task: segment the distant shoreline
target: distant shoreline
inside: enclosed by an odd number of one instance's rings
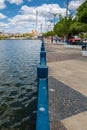
[[[3,38],[1,39],[0,40],[40,40],[37,38]]]

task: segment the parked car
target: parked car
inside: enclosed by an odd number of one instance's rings
[[[82,39],[78,36],[72,36],[72,37],[68,39],[71,45],[72,44],[79,44],[79,46],[82,42]]]

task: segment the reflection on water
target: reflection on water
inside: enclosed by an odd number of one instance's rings
[[[37,99],[37,91],[36,72],[36,67],[39,62],[40,46],[40,41],[22,40],[0,40],[0,130],[34,130],[35,128],[36,117]]]

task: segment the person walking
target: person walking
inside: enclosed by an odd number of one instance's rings
[[[53,45],[53,37],[51,37],[51,42]]]

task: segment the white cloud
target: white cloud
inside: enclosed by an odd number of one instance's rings
[[[70,11],[71,10],[75,10],[86,0],[73,0],[71,2],[70,0],[69,6]]]
[[[32,22],[36,20],[36,19],[35,15],[30,15],[25,14],[21,15],[16,15],[15,17],[11,18],[10,18],[7,20],[11,23],[17,23],[17,24],[21,22],[25,22],[23,21],[27,22],[26,21],[28,22]]]
[[[1,13],[0,14],[0,19],[4,19],[8,16],[6,16]]]
[[[21,10],[22,14],[34,14],[35,16],[37,10],[38,12],[38,14],[39,16],[48,17],[48,16],[51,17],[49,14],[49,12],[54,13],[61,14],[63,17],[65,15],[66,9],[64,8],[59,8],[61,7],[57,4],[44,4],[40,6],[39,6],[35,8],[36,7],[29,7],[25,5],[21,7]]]
[[[63,16],[67,15],[66,14],[66,8],[62,8],[57,4],[43,4],[43,5],[36,7],[30,7],[26,5],[24,5],[20,8],[19,13],[19,14],[13,17],[8,19],[8,31],[13,32],[28,32],[32,30],[32,29],[36,29],[36,11],[38,11],[37,19],[38,23],[38,29],[40,32],[41,26],[42,23],[42,26],[44,32],[46,28],[46,31],[49,27],[47,26],[51,25],[52,26],[51,28],[53,27],[53,23],[50,23],[49,20],[53,19],[53,15],[52,13],[54,13],[54,14],[57,13],[58,15],[55,17],[59,18],[59,14],[61,14]],[[75,0],[72,0],[69,4],[69,8],[71,4],[73,8],[74,7],[77,8],[77,6],[81,4],[81,0],[80,1],[79,3],[74,1]],[[12,3],[13,0],[11,0]],[[16,0],[14,1],[17,2]],[[3,27],[4,29],[4,26]],[[6,26],[5,27],[6,29]]]
[[[20,12],[23,14],[33,14],[35,12],[35,8],[33,7],[29,7],[25,5],[21,7]]]
[[[60,13],[62,16],[65,16],[66,9],[65,8],[60,8],[60,6],[58,4],[49,4],[48,6],[47,4],[42,5],[42,7],[37,7],[37,10],[40,12],[41,15],[43,15],[43,16],[51,17],[52,19],[53,15],[50,14],[50,13],[53,13],[53,14],[57,13],[57,18]],[[51,12],[49,13],[49,12]]]
[[[38,11],[37,19],[38,23],[38,29],[40,32],[41,27],[41,23],[42,25],[43,31],[45,31],[46,27],[47,29],[49,25],[53,25],[52,26],[54,25],[48,21],[51,19],[53,19],[53,15],[48,12],[62,14],[62,16],[65,16],[66,9],[64,8],[59,8],[61,7],[57,4],[43,4],[43,5],[36,7],[29,7],[25,5],[21,7],[20,11],[18,12],[21,13],[11,18],[8,18],[8,31],[15,32],[28,32],[32,30],[32,29],[36,29],[36,11]],[[58,15],[57,17],[59,17]]]
[[[9,27],[8,24],[4,23],[5,22],[0,22],[0,29],[4,29]]]
[[[7,0],[9,3],[18,5],[24,2],[22,1],[24,0]]]
[[[4,9],[6,7],[5,2],[5,0],[0,0],[0,9]]]

